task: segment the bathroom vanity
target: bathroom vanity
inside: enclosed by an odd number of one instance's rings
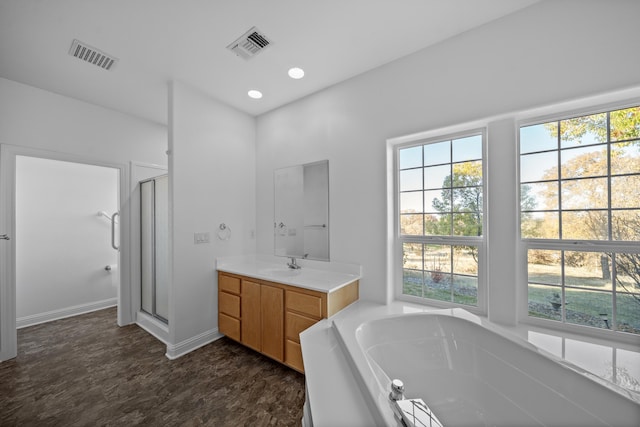
[[[348,268],[341,266],[336,269],[330,269],[332,262],[322,269],[305,266],[296,270],[287,268],[284,262],[277,263],[258,260],[254,257],[229,260],[218,259],[218,310],[219,332],[238,342],[288,366],[300,372],[304,373],[299,334],[322,319],[330,317],[358,299],[359,293],[359,266]]]

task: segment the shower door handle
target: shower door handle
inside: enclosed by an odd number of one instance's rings
[[[4,234],[0,235],[0,240],[10,240],[10,238],[7,234]]]
[[[115,226],[116,222],[115,220],[116,216],[119,216],[119,212],[115,212],[111,217],[111,245],[113,249],[118,250],[119,250],[119,246],[116,246],[115,241]]]

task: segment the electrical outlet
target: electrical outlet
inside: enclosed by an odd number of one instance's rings
[[[210,241],[210,233],[208,232],[203,232],[199,233],[194,233],[194,244],[198,244],[209,243]]]

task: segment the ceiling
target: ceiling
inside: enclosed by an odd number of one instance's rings
[[[231,106],[256,116],[312,93],[533,4],[535,0],[128,0],[0,0],[0,76],[5,78],[162,123],[167,123],[167,81],[179,80]],[[243,60],[225,48],[254,25],[272,42],[269,47],[249,60]],[[74,38],[118,58],[117,64],[108,71],[68,55]],[[306,75],[301,81],[288,78],[287,70],[293,66],[304,68]],[[259,89],[265,96],[257,101],[246,96],[249,89]]]

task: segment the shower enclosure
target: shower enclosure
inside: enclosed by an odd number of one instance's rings
[[[141,220],[141,310],[165,323],[168,323],[168,175],[163,175],[140,182]]]

